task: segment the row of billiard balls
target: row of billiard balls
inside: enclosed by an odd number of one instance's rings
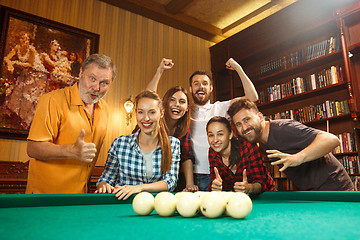
[[[169,192],[160,192],[154,197],[150,192],[141,192],[134,197],[132,205],[135,212],[139,215],[148,215],[155,209],[158,214],[165,217],[172,216],[176,211],[183,217],[195,217],[199,211],[205,216],[209,218],[216,218],[221,216],[225,213],[227,215],[237,219],[242,219],[248,216],[252,209],[252,202],[250,198],[247,194],[239,192],[180,192],[175,194],[175,195]]]

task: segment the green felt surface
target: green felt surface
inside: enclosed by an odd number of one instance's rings
[[[358,192],[346,193],[324,192],[320,193],[316,192],[309,193],[305,192],[289,193],[276,192],[262,195],[253,198],[253,211],[245,220],[237,220],[230,217],[223,217],[215,219],[209,219],[203,216],[199,216],[192,218],[185,218],[176,214],[171,217],[161,217],[154,212],[149,216],[139,216],[132,210],[131,201],[119,201],[111,194],[102,195],[96,194],[70,195],[8,195],[0,196],[0,239],[142,239],[224,239],[295,239],[360,239],[360,196]],[[32,207],[23,207],[26,202],[31,203]]]

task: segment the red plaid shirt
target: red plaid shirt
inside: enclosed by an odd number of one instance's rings
[[[180,164],[189,159],[192,160],[193,163],[195,163],[195,158],[193,152],[191,140],[190,135],[190,131],[188,130],[186,134],[182,137],[179,137],[179,135],[177,131],[177,129],[175,129],[175,133],[174,136],[178,138],[180,141],[181,154],[180,159]]]
[[[195,164],[195,158],[193,152],[189,128],[186,134],[182,137],[179,136],[180,134],[177,126],[175,126],[175,128],[174,137],[178,138],[180,141],[180,148],[181,152],[180,157],[180,164],[189,159],[192,160],[193,164]],[[139,131],[139,128],[136,124],[136,126],[132,133],[135,133],[138,129]]]
[[[211,147],[209,150],[209,157],[210,169],[211,181],[209,187],[209,191],[211,189],[212,182],[215,178],[214,166],[217,168],[222,179],[223,191],[234,191],[234,186],[235,182],[241,182],[243,178],[243,171],[246,167],[246,173],[249,183],[260,183],[262,187],[262,192],[267,191],[271,191],[275,190],[275,183],[273,179],[263,164],[260,152],[258,146],[247,141],[239,138],[241,161],[237,165],[237,169],[235,174],[224,164],[221,157],[219,153],[215,152]]]

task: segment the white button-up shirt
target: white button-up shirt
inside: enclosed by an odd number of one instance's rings
[[[218,101],[211,105],[210,101],[206,104],[202,106],[196,104],[190,107],[191,120],[190,125],[190,132],[193,150],[194,150],[195,163],[194,168],[194,173],[201,174],[210,174],[209,168],[208,151],[210,146],[209,145],[207,137],[206,126],[207,122],[214,116],[220,116],[225,117],[228,109],[230,105],[231,101],[228,101],[220,102]]]

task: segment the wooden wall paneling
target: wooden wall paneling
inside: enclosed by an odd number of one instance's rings
[[[117,77],[105,98],[109,106],[110,112],[109,131],[104,141],[97,165],[103,165],[106,160],[107,152],[114,138],[120,135],[129,134],[135,125],[135,116],[130,126],[125,125],[125,112],[123,103],[131,94],[135,95],[143,89],[153,76],[162,57],[168,57],[174,59],[175,65],[172,70],[165,72],[159,86],[159,93],[161,97],[170,86],[180,85],[188,89],[188,78],[195,69],[204,69],[210,72],[210,59],[209,48],[212,43],[184,32],[97,0],[60,0],[56,1],[50,0],[0,0],[0,5],[9,7],[45,18],[56,21],[95,33],[100,34],[99,51],[112,57],[117,67]],[[1,153],[0,160],[9,161],[25,161],[29,159],[26,153],[26,141],[4,139],[0,139]]]
[[[0,194],[21,194],[25,193],[27,181],[29,162],[18,162],[0,161]],[[94,169],[92,174],[90,178],[90,186],[89,184],[90,191],[88,192],[93,193],[96,189],[96,183],[102,173],[104,166],[96,166]]]
[[[8,161],[11,159],[23,159],[21,160],[26,161],[29,159],[27,155],[26,148],[27,145],[25,140],[2,139],[1,139],[0,140],[0,161]]]

